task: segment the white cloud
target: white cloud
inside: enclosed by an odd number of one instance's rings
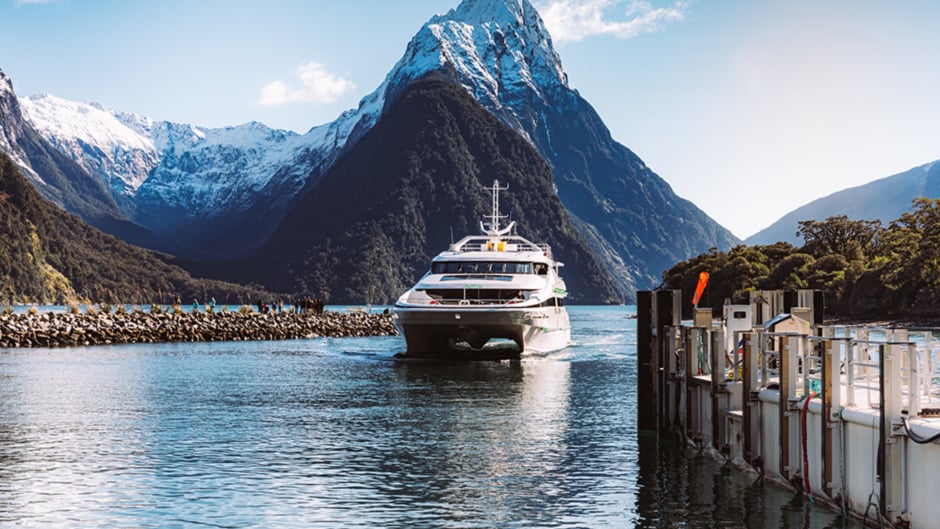
[[[606,35],[618,38],[628,38],[661,30],[665,24],[682,20],[686,11],[686,4],[683,0],[676,2],[669,7],[654,7],[649,1],[641,0],[544,0],[539,10],[552,38],[557,42],[576,42],[592,36]]]
[[[301,86],[290,86],[283,81],[279,80],[272,81],[263,87],[258,103],[265,106],[275,106],[295,102],[318,103],[333,103],[346,93],[353,90],[357,87],[349,80],[340,76],[327,71],[323,65],[315,62],[308,62],[297,67],[294,73]]]

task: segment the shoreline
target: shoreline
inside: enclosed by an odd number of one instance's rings
[[[393,336],[397,334],[389,314],[323,312],[319,313],[267,313],[226,311],[206,312],[134,312],[63,313],[47,312],[0,314],[0,348],[68,347],[141,343],[205,342],[220,341],[278,340],[325,337],[348,337]]]
[[[899,328],[914,329],[940,329],[940,318],[936,317],[899,317],[894,319],[874,318],[867,319],[854,317],[854,318],[845,317],[843,318],[828,318],[824,320],[823,325],[829,326],[868,327]]]

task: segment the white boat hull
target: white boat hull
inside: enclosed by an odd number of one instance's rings
[[[504,308],[461,306],[413,307],[397,305],[394,310],[394,322],[400,334],[404,336],[407,346],[407,354],[417,356],[445,356],[450,352],[468,347],[479,350],[493,339],[506,339],[515,342],[520,352],[548,352],[564,348],[570,343],[570,325],[567,311],[562,307]]]

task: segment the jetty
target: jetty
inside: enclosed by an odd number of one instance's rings
[[[361,312],[329,312],[315,313],[232,311],[186,312],[176,310],[149,312],[137,310],[120,312],[70,313],[41,312],[0,314],[0,348],[25,347],[58,347],[142,343],[272,340],[327,337],[386,336],[397,335],[390,315]]]
[[[933,492],[933,479],[940,474],[940,329],[924,329],[823,324],[821,292],[815,291],[754,291],[748,305],[725,305],[720,319],[712,318],[712,309],[695,309],[692,321],[681,320],[682,297],[678,289],[638,292],[638,430],[676,437],[693,449],[709,453],[742,469],[790,488],[872,526],[924,528],[938,527],[940,505]]]

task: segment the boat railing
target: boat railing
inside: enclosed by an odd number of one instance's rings
[[[892,397],[914,418],[925,408],[936,414],[940,408],[940,340],[935,339],[940,330],[918,330],[871,328],[823,327],[819,335],[808,335],[788,332],[768,332],[763,330],[735,331],[734,343],[739,344],[729,351],[714,350],[711,335],[719,331],[715,329],[682,326],[666,328],[667,343],[685,359],[685,367],[691,375],[708,375],[717,370],[728,382],[740,382],[745,375],[742,356],[748,348],[752,348],[756,366],[753,390],[779,387],[783,380],[793,384],[789,396],[802,398],[814,392],[821,393],[824,385],[824,356],[833,359],[833,380],[845,389],[832,401],[845,405],[877,408],[885,384]]]
[[[469,236],[451,246],[454,251],[468,252],[481,251],[510,252],[538,252],[551,257],[551,250],[549,244],[540,244],[534,243],[522,237],[514,236],[502,237],[495,241],[492,238],[484,236]]]

